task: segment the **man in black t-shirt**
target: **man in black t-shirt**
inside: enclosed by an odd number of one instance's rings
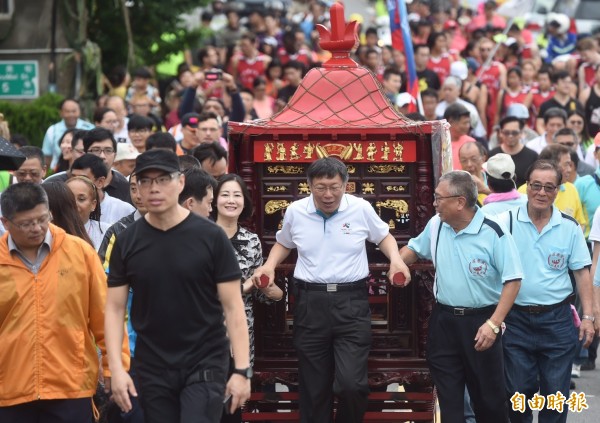
[[[240,289],[241,272],[231,244],[223,231],[215,224],[178,205],[178,197],[184,186],[184,176],[180,173],[177,156],[171,151],[155,149],[144,153],[136,159],[135,173],[142,202],[147,209],[146,215],[132,224],[117,237],[110,257],[105,332],[115,401],[125,413],[131,409],[129,395],[138,396],[131,379],[120,363],[125,311],[129,287],[134,291],[130,316],[133,327],[137,333],[135,370],[138,378],[137,384],[146,422],[219,422],[225,398],[231,395],[231,411],[242,405],[250,396],[249,340],[245,314]],[[235,370],[225,386],[229,359],[229,343],[226,335],[231,340]],[[225,316],[227,327],[222,323]]]
[[[426,89],[432,89],[438,91],[441,85],[438,75],[433,71],[427,67],[430,57],[430,50],[428,45],[424,44],[416,44],[414,47],[414,52],[416,72],[419,82],[419,90],[423,91]]]
[[[524,121],[514,116],[507,116],[500,121],[500,129],[498,134],[500,146],[491,150],[489,154],[490,158],[499,153],[505,153],[510,155],[515,165],[516,184],[517,188],[526,182],[526,175],[527,169],[538,159],[538,154],[534,151],[523,145],[521,141],[523,137]]]
[[[571,112],[578,110],[583,112],[583,107],[579,100],[570,96],[572,84],[571,75],[566,71],[560,71],[553,74],[552,81],[556,89],[555,94],[552,98],[544,102],[540,105],[540,109],[538,113],[538,120],[542,120],[545,113],[552,108],[559,108],[565,111],[567,115]]]

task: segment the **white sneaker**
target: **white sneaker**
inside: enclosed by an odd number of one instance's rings
[[[580,376],[581,365],[573,364],[572,366],[571,377],[574,378],[579,378]]]

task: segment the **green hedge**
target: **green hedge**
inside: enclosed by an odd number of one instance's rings
[[[23,135],[29,140],[30,144],[41,147],[46,130],[51,125],[61,120],[58,106],[63,97],[56,94],[45,94],[35,100],[30,102],[22,102],[0,101],[0,112],[4,114],[4,118],[8,123],[11,133],[18,133]]]

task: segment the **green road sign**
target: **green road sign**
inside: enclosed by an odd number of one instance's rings
[[[31,60],[27,61],[13,60],[15,61],[0,61],[0,99],[20,99],[37,98],[39,95],[39,72],[38,61]]]

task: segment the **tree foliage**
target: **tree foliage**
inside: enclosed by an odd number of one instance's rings
[[[41,147],[44,135],[47,128],[61,119],[58,106],[63,97],[56,94],[47,93],[30,102],[0,101],[0,109],[4,115],[6,121],[9,122],[11,134],[19,133],[23,135],[29,140],[30,144]]]
[[[122,1],[127,5],[133,38],[135,58],[136,63],[129,63],[130,67],[134,67],[138,65],[154,65],[163,61],[168,55],[182,51],[188,44],[194,40],[195,34],[187,32],[184,28],[180,19],[180,15],[208,3],[209,0],[88,0],[88,10],[89,14],[88,33],[89,38],[99,45],[102,51],[102,67],[106,72],[116,65],[122,65],[127,63],[128,39],[122,9]]]

